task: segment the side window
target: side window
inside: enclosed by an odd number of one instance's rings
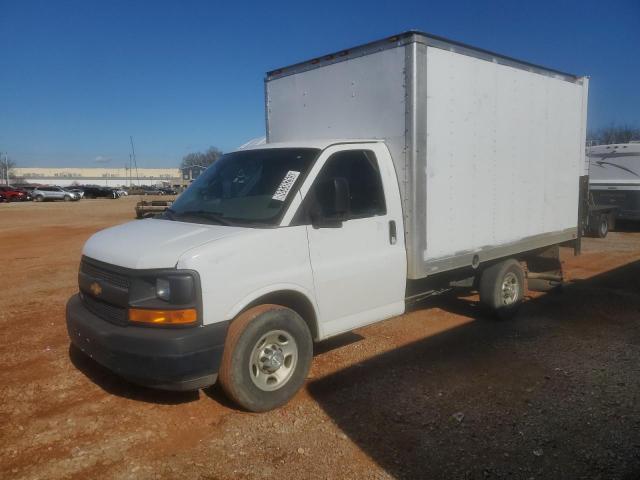
[[[332,185],[334,178],[344,178],[349,186],[349,211],[345,219],[363,218],[386,214],[386,206],[382,182],[377,161],[373,152],[365,150],[350,150],[337,153],[331,156],[326,162],[314,183],[311,193],[317,208],[322,212],[323,216],[331,217],[334,212],[332,212],[332,189],[323,187]]]

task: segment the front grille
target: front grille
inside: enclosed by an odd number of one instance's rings
[[[81,297],[83,303],[87,309],[97,316],[111,323],[119,325],[127,325],[127,312],[125,308],[112,305],[98,300],[86,294],[82,294]]]
[[[90,276],[120,288],[127,289],[130,287],[130,279],[126,276],[89,263],[84,260],[81,262],[80,271]]]

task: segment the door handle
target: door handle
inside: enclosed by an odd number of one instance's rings
[[[395,245],[397,241],[397,234],[396,223],[394,220],[390,220],[389,223],[389,241],[391,245]]]

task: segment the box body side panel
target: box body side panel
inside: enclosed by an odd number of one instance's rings
[[[584,134],[583,115],[583,86],[436,48],[428,47],[427,52],[427,82],[426,223],[426,250],[422,253],[427,274],[462,265],[455,258],[469,259],[469,253],[487,251],[500,246],[514,245],[532,238],[572,238],[577,226],[579,177],[583,171],[584,148],[581,143]]]
[[[410,42],[309,69],[267,79],[265,87],[268,141],[275,142],[310,139],[377,138],[385,140],[394,161],[403,203],[408,277],[414,279],[454,268],[469,266],[476,254],[483,261],[573,239],[577,232],[579,176],[584,172],[587,81],[569,81],[418,42]]]
[[[278,142],[311,139],[373,139],[384,139],[391,150],[400,182],[404,180],[405,152],[405,112],[406,102],[405,79],[405,47],[398,47],[355,58],[268,81],[266,85],[267,101],[267,129],[269,142]]]

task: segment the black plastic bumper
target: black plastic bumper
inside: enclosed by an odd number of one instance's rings
[[[195,390],[215,383],[220,363],[229,322],[223,322],[200,327],[172,329],[131,326],[118,326],[101,319],[86,309],[78,295],[74,295],[67,303],[66,317],[68,334],[72,343],[95,361],[117,374],[135,383],[156,388],[170,390]]]

